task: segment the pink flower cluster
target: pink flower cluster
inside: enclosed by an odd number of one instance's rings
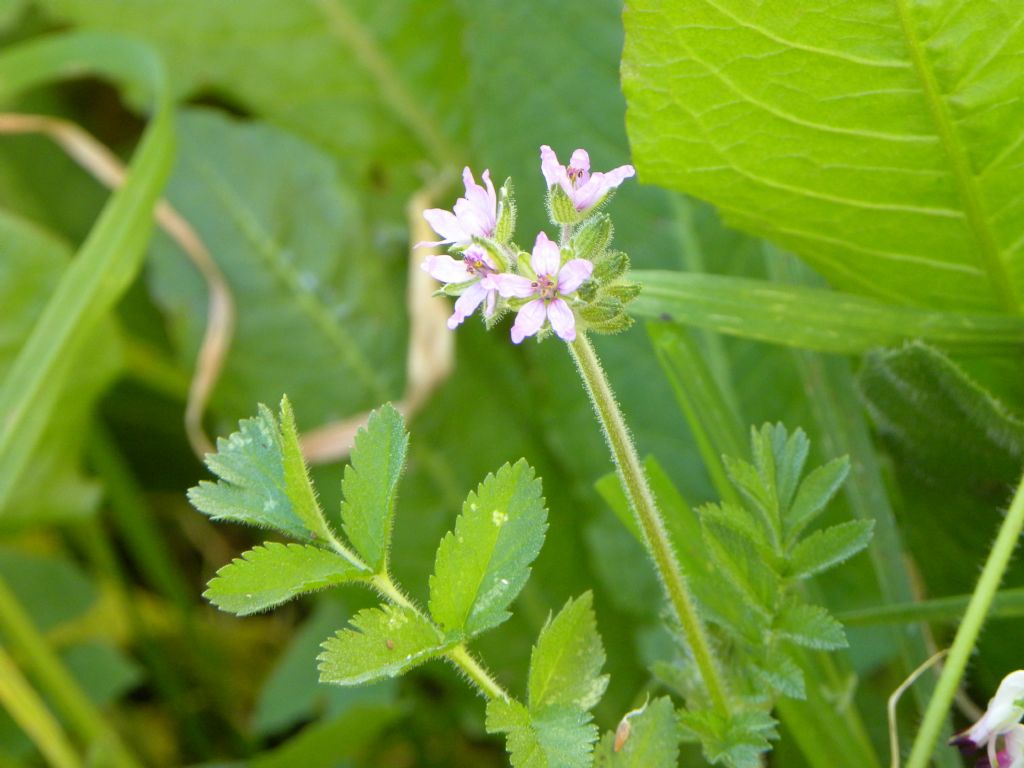
[[[508,245],[494,241],[499,219],[497,196],[488,171],[484,171],[480,185],[468,167],[463,172],[465,195],[456,202],[453,210],[431,209],[424,212],[424,217],[441,239],[416,245],[447,245],[455,255],[435,255],[425,258],[422,268],[458,296],[447,327],[454,330],[483,303],[485,318],[493,317],[498,307],[498,298],[511,299],[518,312],[510,335],[515,344],[539,332],[548,324],[558,337],[568,342],[576,339],[576,320],[572,305],[577,291],[593,273],[593,263],[583,258],[563,258],[563,250],[542,231],[537,235],[528,263],[521,264],[516,271],[506,271],[493,254],[508,251]],[[631,165],[625,165],[605,173],[590,173],[589,155],[581,148],[574,152],[568,166],[560,165],[554,152],[546,145],[541,150],[541,170],[551,193],[557,185],[570,198],[577,212],[584,214],[600,205],[615,188],[636,173]],[[516,263],[515,255],[509,253],[508,264]]]

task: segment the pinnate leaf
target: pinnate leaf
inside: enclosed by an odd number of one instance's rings
[[[358,432],[348,465],[345,470],[342,486],[344,497],[341,511],[344,530],[351,543],[374,571],[380,572],[385,566],[390,542],[397,488],[403,470],[408,442],[408,437],[402,417],[393,406],[387,404],[370,415],[367,426]]]
[[[875,522],[871,520],[855,520],[839,524],[813,533],[794,547],[789,562],[790,575],[799,578],[805,578],[828,569],[835,565],[844,561],[866,547],[871,537]]]
[[[371,574],[358,568],[332,551],[314,545],[286,544],[269,542],[244,553],[241,557],[221,568],[209,584],[204,596],[220,609],[242,616],[267,609],[287,601],[299,595],[346,582],[367,578]]]
[[[776,618],[775,629],[778,635],[800,645],[814,649],[828,650],[847,647],[847,642],[842,625],[821,606],[799,603],[790,603],[784,607]]]
[[[360,611],[350,620],[351,627],[341,630],[322,644],[323,651],[318,658],[321,682],[349,685],[356,685],[393,677],[444,653],[451,647],[430,621],[411,608],[388,604]]]
[[[507,747],[513,768],[590,768],[592,746],[597,738],[597,727],[590,722],[590,714],[575,705],[556,705],[531,711],[518,702],[493,699],[487,705],[486,727],[489,733],[505,733]]]
[[[818,467],[808,474],[800,484],[792,504],[784,513],[784,521],[787,535],[791,540],[824,509],[846,479],[849,469],[848,457],[843,456]]]
[[[206,456],[206,465],[219,478],[217,482],[203,481],[189,490],[188,498],[195,507],[215,520],[229,520],[278,530],[298,539],[309,539],[309,534],[288,492],[283,459],[281,438],[275,418],[266,406],[260,405],[257,417],[240,421],[238,431],[226,438],[217,438],[217,452]]]
[[[806,699],[806,689],[804,673],[800,667],[785,650],[780,649],[771,653],[766,660],[756,665],[753,669],[754,674],[760,681],[780,694],[789,698],[801,700]]]
[[[722,764],[731,768],[757,768],[762,764],[761,755],[770,749],[770,740],[776,738],[776,722],[768,713],[759,711],[741,712],[728,719],[722,717],[709,710],[693,710],[680,713],[680,725],[701,740],[704,756],[713,764]]]
[[[670,698],[662,697],[650,702],[640,711],[626,715],[616,732],[605,734],[595,751],[595,768],[677,768],[679,752],[679,737],[676,714]]]
[[[529,700],[532,710],[554,705],[574,705],[588,710],[598,703],[608,684],[608,676],[599,674],[606,657],[597,628],[592,603],[592,594],[588,592],[574,600],[570,599],[558,614],[544,625],[531,656],[529,680]]]
[[[437,552],[434,573],[430,579],[430,613],[446,633],[471,636],[502,623],[510,615],[506,609],[525,584],[530,572],[530,565],[540,551],[546,529],[546,511],[540,483],[531,467],[521,460],[512,466],[506,464],[495,474],[489,475],[467,498],[454,530],[443,538]]]

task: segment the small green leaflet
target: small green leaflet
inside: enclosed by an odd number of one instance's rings
[[[776,618],[774,630],[779,636],[797,644],[814,649],[829,650],[847,647],[847,641],[842,625],[820,606],[793,602],[785,606]]]
[[[679,721],[684,730],[694,734],[701,742],[705,758],[713,764],[720,764],[733,768],[758,768],[762,763],[761,754],[771,749],[770,740],[777,739],[776,722],[769,713],[758,711],[739,712],[728,720],[709,710],[681,711]]]
[[[677,768],[679,756],[679,737],[675,710],[669,697],[661,697],[647,704],[642,708],[626,715],[620,723],[616,731],[605,734],[595,750],[594,768]]]
[[[598,632],[592,605],[592,594],[588,592],[574,600],[570,599],[559,613],[545,624],[531,655],[528,692],[531,709],[539,709],[551,705],[573,704],[588,711],[599,702],[608,684],[608,676],[599,674],[605,662],[605,652]]]
[[[346,582],[368,578],[370,574],[356,567],[332,551],[314,545],[286,544],[269,542],[244,553],[240,558],[221,568],[209,584],[204,597],[222,610],[244,616],[276,606],[299,595]]]
[[[394,407],[388,404],[372,413],[365,428],[358,432],[342,484],[343,498],[341,513],[345,533],[357,551],[376,573],[385,570],[390,542],[398,483],[404,468],[408,437],[402,417]]]
[[[549,706],[533,713],[519,702],[493,699],[487,705],[486,727],[489,733],[506,733],[508,750],[513,768],[590,768],[592,746],[597,737],[597,727],[590,723],[590,714],[574,706]]]
[[[288,493],[283,463],[281,437],[273,413],[261,403],[257,417],[239,422],[239,430],[226,439],[218,438],[217,453],[206,455],[206,465],[220,479],[216,482],[202,481],[188,491],[188,498],[195,507],[215,520],[229,520],[278,530],[298,539],[307,540],[310,536]]]
[[[600,674],[605,655],[592,606],[592,595],[588,592],[574,600],[570,599],[558,614],[546,622],[531,655],[528,689],[529,708],[515,701],[491,701],[487,710],[487,732],[507,734],[507,746],[514,768],[589,768],[591,747],[597,736],[597,727],[592,725],[589,710],[598,703],[608,684],[608,676]]]
[[[844,482],[849,472],[849,459],[845,455],[815,469],[806,476],[800,484],[793,503],[784,513],[783,523],[786,533],[787,541],[792,542],[806,526],[822,511]]]
[[[357,685],[396,676],[448,651],[454,643],[447,643],[430,621],[411,608],[387,604],[360,611],[350,620],[351,628],[343,629],[323,643],[323,651],[318,658],[321,682],[349,685]]]
[[[523,459],[512,466],[505,465],[495,474],[488,475],[475,491],[469,494],[453,531],[443,538],[437,551],[434,574],[430,578],[429,612],[447,634],[470,637],[500,624],[509,617],[508,606],[521,590],[529,576],[531,564],[540,551],[546,529],[546,512],[540,481],[536,479],[534,471]]]
[[[866,547],[870,540],[874,526],[874,520],[855,520],[845,522],[813,533],[796,545],[791,552],[789,564],[790,575],[799,578],[805,578],[828,569],[835,565],[844,561]]]
[[[280,405],[280,432],[283,468],[286,492],[293,504],[296,515],[314,535],[324,541],[330,541],[333,537],[333,533],[329,528],[317,499],[315,490],[309,477],[307,466],[301,450],[294,414],[288,398],[284,396]]]

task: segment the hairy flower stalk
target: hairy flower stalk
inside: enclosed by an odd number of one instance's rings
[[[908,759],[907,768],[925,768],[930,762],[936,743],[971,654],[974,649],[983,624],[1024,527],[1024,477],[1018,486],[959,627],[947,660],[928,706]]]
[[[728,713],[728,700],[724,682],[702,621],[680,565],[621,411],[591,343],[585,335],[581,334],[569,346],[572,355],[606,437],[620,480],[643,535],[648,552],[654,562],[675,613],[682,627],[712,703],[720,714]]]
[[[604,172],[590,172],[590,157],[582,148],[573,152],[568,166],[561,165],[550,146],[541,149],[541,172],[547,184],[547,205],[552,223],[561,229],[557,244],[543,232],[537,233],[531,254],[521,250],[511,242],[515,206],[505,184],[499,206],[487,172],[482,177],[488,189],[476,184],[468,167],[464,174],[466,193],[451,211],[432,209],[423,215],[443,239],[426,245],[449,245],[449,256],[427,256],[422,268],[445,285],[439,293],[459,297],[447,326],[453,329],[483,303],[485,324],[490,328],[505,311],[517,312],[510,336],[517,345],[530,335],[540,340],[554,336],[567,343],[599,419],[627,497],[674,612],[679,621],[711,703],[720,716],[730,714],[726,687],[702,620],[613,393],[586,332],[614,333],[630,326],[624,307],[637,295],[638,288],[627,279],[628,257],[609,248],[613,229],[610,218],[599,211],[622,182],[636,173],[629,164]]]

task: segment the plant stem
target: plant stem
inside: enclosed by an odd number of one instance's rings
[[[32,688],[8,654],[0,647],[0,702],[15,721],[34,743],[48,764],[56,768],[80,768],[82,763],[61,727],[38,695]]]
[[[480,690],[489,699],[498,699],[506,701],[512,698],[496,680],[490,675],[479,661],[471,655],[465,643],[460,643],[444,655],[460,669]],[[396,604],[413,611],[421,616],[426,616],[409,598],[404,595],[388,574],[378,574],[372,581],[373,586],[384,596]]]
[[[1000,529],[956,635],[947,660],[928,706],[921,726],[914,741],[906,768],[924,768],[929,762],[943,723],[953,700],[971,653],[1017,543],[1024,528],[1024,478],[1022,478]]]
[[[659,574],[671,604],[680,622],[712,704],[719,714],[727,716],[729,709],[726,688],[701,619],[672,545],[624,419],[593,347],[585,335],[580,333],[569,347],[589,395],[611,451],[619,477],[644,537],[645,544]]]
[[[138,762],[80,688],[45,639],[36,628],[5,582],[0,578],[0,627],[11,649],[66,718],[70,727],[80,739],[91,747],[99,745],[110,752],[110,764],[122,768],[140,768]]]

